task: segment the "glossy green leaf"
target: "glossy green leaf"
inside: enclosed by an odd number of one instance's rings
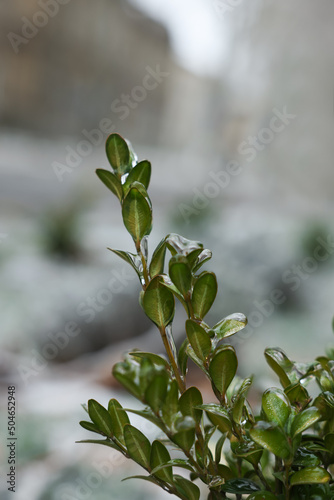
[[[293,464],[294,467],[311,467],[320,465],[321,463],[320,459],[314,454],[310,452],[310,451],[303,447],[301,447],[297,449],[297,450],[294,457]]]
[[[213,327],[217,340],[221,340],[222,339],[230,336],[236,333],[244,328],[247,324],[247,319],[245,315],[241,313],[235,313],[226,317],[219,322]]]
[[[140,389],[135,382],[133,378],[133,374],[129,370],[127,364],[123,362],[120,362],[115,364],[112,370],[112,373],[115,379],[122,385],[132,394],[137,398],[141,400],[141,393]]]
[[[112,193],[116,195],[117,198],[121,201],[122,201],[123,195],[123,191],[120,179],[114,174],[111,172],[104,169],[98,169],[97,168],[96,173],[99,178]]]
[[[314,406],[303,410],[295,416],[291,426],[291,436],[294,437],[298,434],[302,432],[311,426],[321,418],[321,414],[319,410]]]
[[[167,467],[173,467],[173,466],[185,469],[190,471],[193,472],[194,470],[193,468],[187,460],[181,459],[172,459],[162,465],[160,465],[154,468],[151,472],[153,474]]]
[[[205,411],[209,419],[213,425],[218,427],[219,430],[223,433],[227,433],[231,432],[232,428],[232,424],[227,410],[220,405],[212,403],[210,404],[203,404],[196,407]]]
[[[250,435],[253,440],[261,446],[269,451],[273,453],[277,456],[285,460],[291,457],[291,448],[286,437],[284,433],[280,428],[269,423],[263,421],[259,421],[250,431]]]
[[[221,488],[224,491],[229,493],[240,494],[240,495],[254,492],[260,490],[260,488],[257,483],[249,479],[234,478],[227,481],[226,482]]]
[[[145,400],[156,414],[157,414],[162,406],[164,401],[166,397],[169,378],[166,371],[161,371],[163,372],[157,374],[150,383],[147,388],[145,392]]]
[[[175,474],[174,479],[174,483],[178,491],[183,494],[186,499],[191,500],[199,500],[200,496],[200,491],[197,485],[194,484],[194,483],[187,479],[181,476]]]
[[[174,297],[176,297],[180,302],[183,306],[188,316],[189,312],[188,306],[183,296],[179,291],[175,285],[174,285],[169,276],[163,274],[162,276],[161,274],[161,282],[169,291],[173,293]]]
[[[294,473],[290,478],[290,482],[291,486],[306,484],[321,483],[325,483],[331,480],[331,475],[324,469],[320,467],[307,467],[301,470]]]
[[[152,278],[159,274],[162,274],[164,270],[164,266],[166,250],[166,240],[164,237],[164,239],[160,241],[153,254],[149,268],[149,272],[151,277]]]
[[[164,427],[159,418],[154,414],[150,408],[146,408],[143,410],[136,410],[128,408],[124,408],[125,411],[138,415],[151,422],[157,426],[157,427],[163,431],[164,431]]]
[[[99,430],[109,437],[113,435],[113,429],[112,425],[113,423],[109,413],[103,406],[96,401],[91,398],[88,402],[88,409],[89,415],[94,424],[98,427]]]
[[[86,440],[76,441],[76,443],[94,444],[98,444],[103,445],[121,452],[122,450],[120,447],[111,441],[107,439],[103,440]]]
[[[166,447],[160,442],[160,441],[156,440],[152,442],[151,450],[150,463],[152,471],[159,466],[163,465],[170,461],[171,459],[170,455]],[[173,475],[172,466],[169,466],[157,471],[153,474],[160,479],[167,482],[172,483],[173,479]]]
[[[223,434],[217,441],[215,447],[215,463],[218,465],[221,459],[221,454],[224,443],[226,439],[226,434]]]
[[[203,244],[200,242],[187,239],[182,236],[175,233],[170,233],[166,238],[166,243],[173,256],[177,254],[188,255],[193,251],[197,249],[203,249]]]
[[[178,353],[178,363],[182,376],[186,375],[187,371],[187,365],[188,359],[187,348],[189,344],[188,339],[186,338],[181,345],[181,346]]]
[[[210,309],[215,299],[217,292],[218,287],[216,278],[215,273],[203,272],[198,278],[193,287],[192,300],[193,311],[195,316],[202,320]]]
[[[158,480],[151,476],[135,475],[134,476],[130,476],[123,479],[121,480],[124,481],[131,479],[141,479],[150,482],[159,486],[160,486],[160,484]]]
[[[198,358],[204,361],[211,352],[211,341],[206,331],[195,321],[191,320],[186,320],[186,331],[189,342]]]
[[[200,422],[202,415],[202,410],[195,408],[198,406],[202,405],[203,401],[201,393],[196,387],[190,387],[181,396],[179,401],[179,405],[181,412],[184,416],[189,416],[193,418],[197,424]]]
[[[324,439],[326,448],[328,449],[331,454],[334,454],[334,433],[331,432],[331,433],[326,434],[325,438]]]
[[[151,445],[149,441],[143,433],[136,428],[129,424],[124,427],[124,437],[127,450],[130,457],[136,462],[140,465],[150,471],[150,463]]]
[[[202,248],[197,248],[186,255],[186,259],[189,266],[193,273],[194,271],[195,273],[194,268],[195,264],[198,262],[198,258],[201,253],[203,252]]]
[[[186,416],[178,419],[175,423],[176,432],[170,439],[182,449],[188,451],[191,449],[195,441],[195,422],[190,416]]]
[[[271,492],[263,491],[253,492],[250,496],[248,496],[246,500],[277,500],[277,497],[273,494]]]
[[[263,394],[262,399],[262,407],[265,414],[269,422],[276,423],[283,428],[291,412],[291,408],[290,403],[287,397],[283,391],[279,389],[271,388],[266,390]]]
[[[157,276],[151,280],[143,296],[143,307],[146,314],[158,327],[166,327],[172,320],[174,315],[175,303],[173,293],[162,284],[160,276]]]
[[[140,260],[138,256],[129,252],[119,250],[115,250],[108,247],[108,249],[124,260],[126,262],[130,264],[137,274],[139,278],[141,278],[141,274],[139,270],[139,267],[141,264]]]
[[[178,399],[178,386],[176,380],[173,380],[171,383],[166,396],[165,401],[162,407],[162,417],[164,421],[168,427],[172,427],[172,425],[175,419],[175,416],[179,410]]]
[[[111,417],[112,421],[113,434],[124,446],[125,442],[124,439],[123,430],[125,425],[130,423],[129,419],[126,413],[119,402],[115,399],[110,399],[108,406],[108,411]]]
[[[269,365],[278,376],[282,385],[285,389],[287,387],[292,383],[297,381],[290,380],[288,374],[293,368],[293,363],[288,359],[283,350],[279,348],[267,348],[265,351],[265,359]]]
[[[284,389],[284,391],[292,405],[303,406],[307,404],[310,400],[310,397],[307,391],[303,385],[299,382],[290,385]]]
[[[150,360],[156,366],[168,368],[169,364],[167,360],[161,356],[153,353],[141,351],[134,351],[129,353],[129,355],[136,359],[141,359],[145,358]]]
[[[149,185],[151,176],[151,164],[148,160],[144,160],[139,162],[136,166],[132,168],[125,181],[124,186],[125,190],[128,190],[130,186],[133,182],[138,182],[142,184],[147,190]]]
[[[79,424],[80,426],[89,431],[100,434],[103,434],[95,424],[91,422],[87,421],[80,421]]]
[[[180,255],[176,255],[170,259],[169,264],[169,275],[172,281],[177,288],[185,298],[189,292],[191,287],[192,277],[189,265],[186,257]]]
[[[151,232],[152,224],[152,211],[148,201],[142,194],[139,183],[133,183],[124,200],[122,206],[122,214],[124,225],[132,237],[137,247],[144,236],[149,234]]]
[[[198,271],[202,265],[212,258],[212,253],[209,249],[205,249],[203,250],[202,250],[197,259],[193,268],[193,271],[194,273]]]
[[[231,469],[227,466],[223,464],[218,464],[218,466],[217,467],[219,476],[224,479],[224,482],[231,479],[235,478],[235,476]]]
[[[251,440],[245,437],[243,441],[231,441],[231,448],[234,454],[239,457],[243,458],[249,462],[255,467],[256,467],[262,457],[263,449],[259,447],[259,445],[255,443]]]
[[[248,391],[252,383],[252,378],[246,378],[242,383],[239,389],[233,397],[232,401],[233,403],[232,414],[234,422],[240,424],[243,419],[244,409],[246,397]]]
[[[106,145],[106,151],[107,157],[112,167],[115,171],[118,174],[119,178],[123,175],[129,172],[131,168],[130,161],[130,153],[128,145],[126,141],[118,134],[112,134],[107,138]]]
[[[226,345],[214,356],[210,364],[209,368],[209,372],[211,379],[215,386],[221,394],[225,394],[227,389],[232,381],[236,373],[238,363],[236,354],[234,349],[232,346]]]

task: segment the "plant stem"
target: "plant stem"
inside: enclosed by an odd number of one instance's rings
[[[185,383],[183,379],[180,374],[176,361],[173,354],[168,340],[166,334],[165,327],[161,326],[159,329],[165,349],[167,354],[175,376],[181,395],[186,389]]]
[[[290,465],[286,465],[285,468],[285,486],[286,492],[285,490],[286,500],[289,500],[290,496],[290,490],[289,479]]]
[[[255,471],[262,483],[266,488],[268,491],[272,492],[272,490],[269,485],[267,481],[264,476],[260,467],[256,467],[255,470]]]

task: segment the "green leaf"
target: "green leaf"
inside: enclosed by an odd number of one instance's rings
[[[124,224],[126,228],[131,235],[137,247],[138,247],[143,237],[151,232],[152,226],[152,211],[148,201],[143,195],[140,188],[141,184],[137,183],[133,183],[124,200],[122,206],[122,215]]]
[[[187,337],[183,342],[179,350],[178,355],[178,364],[182,375],[186,375],[187,371],[187,363],[188,359],[187,348],[189,344]]]
[[[215,463],[218,465],[221,459],[221,454],[224,443],[226,439],[226,434],[224,434],[217,440],[215,448]]]
[[[143,433],[136,428],[129,424],[124,427],[124,437],[127,450],[129,455],[133,460],[146,469],[150,471],[150,463],[151,445],[149,441]]]
[[[182,494],[189,500],[199,500],[200,496],[200,491],[197,485],[196,485],[189,480],[184,478],[184,477],[178,475],[174,475],[174,483],[178,491]]]
[[[325,438],[324,439],[326,448],[328,449],[331,454],[334,454],[334,433],[331,432],[331,433],[326,434]]]
[[[195,408],[203,404],[203,401],[201,393],[196,387],[190,387],[184,392],[180,398],[179,403],[180,408],[181,412],[184,416],[188,416],[192,417],[197,424],[200,422],[202,415],[202,410]]]
[[[231,448],[233,452],[236,456],[241,457],[245,459],[255,467],[256,467],[262,457],[263,449],[259,447],[259,445],[255,443],[251,440],[247,438],[243,438],[245,439],[241,442],[236,441],[236,442],[231,441]]]
[[[210,404],[203,404],[196,407],[205,411],[209,419],[213,425],[218,427],[219,430],[223,433],[227,433],[231,432],[232,428],[232,424],[227,410],[220,405],[212,403]]]
[[[153,483],[159,486],[160,486],[160,483],[155,478],[151,476],[136,475],[134,476],[130,476],[123,479],[121,480],[124,481],[131,479],[140,479],[145,480],[149,482]]]
[[[172,466],[166,467],[153,473],[153,470],[159,466],[164,465],[171,460],[170,454],[165,446],[159,441],[155,440],[152,444],[151,450],[150,463],[152,471],[151,473],[160,479],[167,482],[172,483],[173,479],[173,475]]]
[[[169,264],[169,275],[172,281],[177,288],[184,297],[186,297],[191,287],[192,276],[191,273],[187,258],[181,255],[176,255],[170,259]]]
[[[248,495],[247,500],[277,500],[277,497],[273,494],[271,492],[263,491],[253,492],[249,497]]]
[[[269,422],[276,423],[283,428],[291,412],[291,408],[290,403],[287,397],[283,391],[279,389],[274,388],[270,388],[263,393],[262,400],[262,407],[265,414]]]
[[[123,430],[125,425],[130,423],[129,419],[126,413],[119,402],[115,399],[110,399],[108,406],[108,411],[110,415],[112,422],[113,433],[116,438],[124,445],[125,445]]]
[[[133,351],[129,353],[129,355],[136,359],[141,359],[145,358],[150,360],[153,364],[159,367],[161,367],[168,368],[169,366],[168,362],[166,359],[159,355],[153,353],[140,351]]]
[[[221,486],[222,490],[229,493],[240,494],[240,495],[254,492],[260,490],[260,488],[257,483],[249,479],[245,479],[235,478],[237,479],[233,479],[227,480],[225,484]]]
[[[138,256],[129,252],[119,250],[115,250],[108,247],[108,249],[124,260],[125,262],[129,263],[136,272],[139,278],[143,277],[142,276],[141,272],[139,270],[139,265],[142,265]]]
[[[284,388],[288,387],[292,383],[296,381],[290,379],[286,372],[290,373],[293,368],[293,363],[288,359],[283,350],[279,348],[267,348],[265,351],[265,356],[266,360],[269,365],[278,376],[283,387]]]
[[[297,450],[294,457],[293,464],[294,467],[310,467],[317,466],[321,464],[321,460],[314,454],[310,452],[310,451],[303,447],[301,447],[297,449]]]
[[[290,482],[291,486],[305,484],[322,483],[326,483],[331,480],[331,475],[324,469],[320,467],[307,467],[295,473],[290,477]]]
[[[197,262],[198,262],[198,259],[199,255],[204,251],[200,248],[199,248],[190,252],[186,257],[187,262],[193,273],[194,271],[194,267]]]
[[[253,440],[261,446],[269,451],[273,453],[277,456],[285,460],[291,457],[292,452],[290,446],[284,433],[280,428],[269,423],[263,421],[259,421],[250,431],[250,435]]]
[[[211,379],[215,386],[221,394],[225,395],[226,391],[233,379],[236,373],[238,364],[236,354],[234,349],[231,345],[222,346],[222,348],[213,358],[209,367],[209,372]]]
[[[164,266],[166,250],[166,238],[164,238],[164,239],[160,241],[153,254],[149,268],[149,273],[151,277],[152,278],[159,274],[162,274],[164,270]]]
[[[96,425],[91,422],[87,421],[80,421],[79,424],[82,427],[87,430],[95,433],[102,434],[103,434]]]
[[[129,148],[126,141],[118,134],[112,134],[107,138],[106,145],[106,151],[107,157],[112,167],[118,175],[119,179],[123,175],[129,172],[131,168],[130,159],[130,153]]]
[[[91,398],[88,402],[88,409],[89,415],[94,424],[97,426],[100,431],[108,437],[113,436],[113,429],[112,425],[113,423],[109,413],[103,406],[96,401]]]
[[[307,391],[303,385],[299,382],[290,385],[284,389],[284,391],[287,396],[288,397],[291,404],[294,405],[300,406],[301,405],[305,405],[310,401],[310,397]]]
[[[123,192],[121,182],[117,176],[111,172],[108,171],[104,169],[98,169],[97,168],[96,173],[99,178],[112,193],[116,195],[119,200],[122,201],[123,196]]]
[[[183,468],[188,470],[192,472],[194,472],[194,470],[187,460],[181,459],[172,459],[162,465],[160,465],[154,468],[151,472],[151,474],[154,474],[159,471],[167,467],[174,467],[172,466]]]
[[[165,401],[162,407],[162,416],[164,421],[169,428],[172,427],[175,417],[179,410],[178,399],[178,386],[176,380],[173,380],[171,383],[166,396]]]
[[[215,273],[203,272],[198,278],[194,285],[193,289],[192,298],[192,303],[194,315],[202,320],[210,309],[215,299],[217,292],[218,287],[216,278]]]
[[[76,443],[81,443],[96,444],[100,444],[109,447],[118,451],[122,452],[122,449],[114,443],[111,441],[106,439],[104,440],[86,440],[76,441]]]
[[[186,320],[186,331],[188,339],[196,355],[204,362],[211,351],[211,341],[208,335],[204,329],[196,322],[192,320]]]
[[[252,383],[252,379],[250,378],[246,378],[243,382],[236,394],[233,397],[233,401],[232,399],[233,404],[232,413],[234,422],[240,424],[242,419],[243,419],[244,407],[247,393]]]
[[[175,424],[175,427],[177,431],[170,439],[182,449],[188,452],[194,444],[195,438],[195,422],[190,416],[186,416],[178,419]]]
[[[130,186],[133,182],[138,182],[144,185],[144,186],[147,191],[150,182],[151,174],[151,164],[148,160],[143,160],[137,164],[134,168],[132,168],[125,181],[124,186],[125,190],[128,190]]]
[[[215,332],[216,338],[218,341],[222,339],[230,336],[236,333],[244,328],[247,324],[247,319],[245,315],[241,313],[235,313],[226,317],[219,322],[213,327],[213,331]]]
[[[193,271],[194,273],[197,272],[202,265],[212,258],[212,253],[209,249],[205,249],[201,251],[201,252],[198,256],[197,260],[194,266]]]
[[[183,237],[175,233],[170,233],[166,238],[166,243],[173,256],[177,254],[188,255],[194,250],[199,249],[203,249],[203,244],[197,241],[193,241]]]
[[[168,375],[166,371],[162,371],[156,375],[148,386],[145,392],[145,400],[157,415],[162,406],[166,396],[167,392],[167,388],[169,379]]]
[[[140,400],[142,399],[140,389],[135,382],[133,376],[135,375],[131,372],[129,372],[128,366],[125,362],[120,362],[115,364],[112,370],[112,373],[115,379],[129,391],[133,395]]]
[[[173,319],[175,307],[175,303],[173,293],[162,284],[160,276],[157,276],[151,280],[143,296],[143,307],[146,314],[159,328],[167,326]]]
[[[150,408],[146,408],[143,410],[136,410],[128,408],[123,409],[126,411],[140,416],[156,425],[157,427],[163,431],[164,431],[164,427],[159,418],[154,414]]]
[[[291,436],[294,437],[298,434],[302,432],[311,426],[321,418],[321,414],[319,410],[314,406],[303,410],[295,416],[291,426]]]

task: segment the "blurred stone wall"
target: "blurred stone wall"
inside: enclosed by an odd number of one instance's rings
[[[13,0],[1,3],[0,29],[4,35],[0,48],[0,55],[2,63],[0,82],[0,125],[24,129],[49,136],[56,135],[80,135],[83,129],[99,128],[101,119],[110,119],[117,131],[131,137],[133,141],[156,144],[167,134],[169,144],[181,145],[204,125],[208,91],[213,82],[194,76],[178,66],[173,60],[168,35],[164,27],[133,8],[124,0]]]

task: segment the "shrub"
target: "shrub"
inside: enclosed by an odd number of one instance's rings
[[[196,500],[200,498],[199,480],[206,485],[208,499],[232,498],[253,500],[290,499],[334,499],[334,487],[330,471],[334,462],[334,362],[331,355],[319,357],[312,363],[292,362],[280,348],[265,349],[265,359],[279,378],[281,388],[268,388],[263,394],[260,415],[255,415],[247,400],[247,394],[252,383],[252,378],[240,379],[237,375],[238,360],[234,347],[228,343],[230,337],[245,327],[247,320],[242,313],[234,313],[210,327],[204,319],[214,302],[217,292],[217,281],[214,273],[203,270],[203,266],[211,257],[211,252],[198,241],[191,241],[177,234],[169,234],[161,241],[149,260],[147,240],[152,228],[152,206],[147,192],[151,174],[151,163],[145,160],[138,162],[130,144],[117,134],[111,134],[106,143],[106,152],[113,171],[98,169],[97,174],[100,179],[120,201],[124,225],[134,240],[136,254],[118,250],[111,250],[133,267],[141,283],[140,303],[144,311],[158,329],[166,352],[163,356],[138,350],[131,351],[113,369],[113,374],[126,390],[145,406],[140,410],[124,409],[116,399],[110,399],[107,409],[93,399],[88,401],[87,411],[91,421],[80,421],[82,427],[101,436],[98,440],[90,439],[82,442],[97,443],[111,447],[137,463],[146,471],[146,475],[134,476],[153,483],[183,500]],[[189,360],[197,365],[210,382],[216,402],[204,405],[202,395],[197,387],[187,387],[187,366]],[[172,334],[175,300],[181,303],[186,313],[185,338],[180,348],[176,349]],[[162,437],[152,442],[138,429],[130,423],[128,413],[134,413],[155,424]],[[320,391],[312,398],[305,387],[312,380],[316,380]],[[184,468],[187,476],[175,473],[175,468]],[[169,251],[168,266],[164,264]]]

